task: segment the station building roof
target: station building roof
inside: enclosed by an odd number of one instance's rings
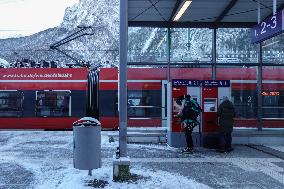
[[[183,4],[184,0],[128,0],[128,14],[129,26],[146,27],[181,27],[188,28],[186,27],[207,28],[218,28],[222,27],[231,28],[246,28],[251,27],[257,24],[258,16],[257,17],[258,5],[258,0],[192,0],[192,2],[179,21],[173,21],[173,19],[182,4]],[[261,20],[265,19],[267,17],[272,15],[273,11],[273,0],[260,0]],[[284,8],[284,0],[277,0],[277,12]]]

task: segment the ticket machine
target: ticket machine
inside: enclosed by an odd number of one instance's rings
[[[167,135],[168,143],[170,146],[177,147],[181,147],[186,146],[186,141],[184,135],[184,130],[181,126],[180,121],[180,119],[174,116],[179,112],[179,110],[176,105],[176,102],[179,97],[185,95],[190,94],[192,98],[196,100],[200,105],[201,103],[201,84],[199,80],[189,80],[179,79],[177,80],[173,80],[172,82],[171,93],[171,116]],[[201,146],[201,127],[197,125],[194,129],[192,134],[194,147],[195,146]],[[199,117],[200,121],[202,120]]]
[[[201,104],[202,110],[202,139],[202,143],[203,147],[211,148],[215,148],[218,147],[218,117],[217,115],[218,107],[222,101],[223,97],[226,96],[231,99],[231,94],[230,81],[228,80],[205,80],[203,81],[202,82],[202,106]]]
[[[169,99],[171,101],[171,105],[170,109],[171,115],[170,121],[167,123],[169,124],[167,136],[168,142],[169,145],[175,147],[182,147],[186,146],[186,143],[183,129],[180,124],[179,118],[174,117],[179,111],[176,105],[176,101],[180,96],[188,94],[199,103],[202,109],[202,115],[198,118],[201,124],[200,128],[199,126],[195,127],[192,134],[194,146],[201,146],[211,148],[217,147],[218,143],[218,122],[217,109],[224,95],[231,98],[230,80],[190,80],[178,79],[172,81],[171,91],[171,95]]]

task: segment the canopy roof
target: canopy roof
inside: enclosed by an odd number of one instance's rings
[[[152,27],[204,27],[208,28],[229,27],[237,28],[251,27],[257,24],[257,20],[258,0],[192,0],[192,3],[178,22],[172,21],[174,16],[183,2],[183,0],[128,0],[128,14],[129,26]],[[261,0],[261,20],[272,15],[273,9],[273,0]],[[277,0],[277,11],[284,9],[284,0]]]

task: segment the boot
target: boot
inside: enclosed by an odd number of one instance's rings
[[[220,153],[222,153],[226,152],[225,147],[222,147],[216,150],[216,151]]]
[[[183,149],[182,152],[182,153],[189,154],[193,153],[193,148],[189,148],[187,147]]]
[[[229,147],[228,147],[224,150],[227,152],[232,152],[234,149],[235,148]]]

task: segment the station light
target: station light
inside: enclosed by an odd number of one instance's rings
[[[190,5],[192,2],[192,0],[185,0],[178,10],[177,13],[174,18],[173,21],[178,21]]]

